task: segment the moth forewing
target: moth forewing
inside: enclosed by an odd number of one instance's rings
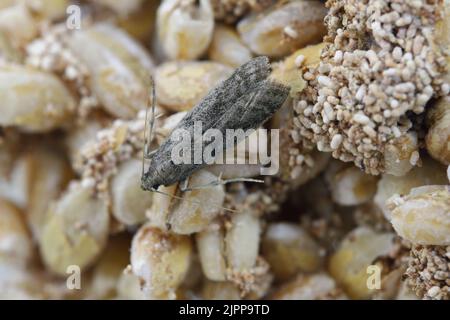
[[[261,83],[270,75],[271,67],[267,57],[258,57],[251,60],[240,67],[227,79],[220,83],[217,87],[212,90],[192,109],[188,113],[180,122],[175,130],[178,128],[191,128],[195,121],[203,121],[203,128],[205,131],[212,126],[214,120],[219,118],[233,107],[234,104],[246,94],[253,91],[259,87]]]
[[[208,129],[215,129],[221,132],[224,138],[228,129],[241,130],[257,129],[279,109],[289,94],[289,88],[279,83],[267,79],[270,73],[270,66],[267,57],[259,57],[250,61],[239,68],[230,77],[213,90],[183,118],[153,156],[149,168],[142,176],[142,188],[146,190],[155,190],[161,185],[167,186],[184,180],[194,172],[206,166],[206,162],[196,163],[192,161],[188,163],[175,164],[172,158],[172,150],[177,143],[174,135],[177,130],[183,130],[195,137],[195,124],[199,121],[202,125],[201,132],[202,136]],[[221,145],[222,154],[230,146],[228,142]],[[202,150],[210,143],[202,140]],[[195,141],[191,143],[193,150]],[[244,137],[235,142],[239,143]]]

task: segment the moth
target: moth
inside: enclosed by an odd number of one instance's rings
[[[282,105],[288,96],[290,88],[269,78],[271,67],[267,57],[262,56],[253,59],[236,69],[233,74],[208,93],[195,107],[190,110],[156,151],[150,154],[145,146],[144,158],[151,160],[148,170],[142,172],[141,185],[142,189],[156,191],[160,185],[167,186],[184,181],[192,174],[207,165],[206,163],[176,164],[171,159],[172,150],[174,143],[172,135],[178,129],[183,129],[193,134],[194,122],[201,121],[203,133],[208,129],[213,128],[221,131],[224,136],[227,129],[257,129],[275,113]],[[154,111],[155,94],[153,90],[152,105]],[[230,146],[225,144],[221,147],[223,152]],[[153,117],[150,126],[150,132],[152,131],[153,123]]]

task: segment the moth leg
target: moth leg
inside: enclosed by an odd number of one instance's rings
[[[148,151],[146,147],[144,150],[144,154],[143,157],[145,160],[149,160],[152,159],[153,156],[157,151],[158,150]]]

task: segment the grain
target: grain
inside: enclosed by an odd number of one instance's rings
[[[284,223],[273,223],[269,225],[265,234],[262,240],[262,254],[270,265],[276,279],[281,280],[285,280],[290,278],[300,272],[315,272],[321,267],[323,258],[324,251],[307,232],[297,225],[282,222]]]
[[[447,186],[424,186],[411,189],[409,195],[401,196],[395,195],[388,200],[387,205],[391,212],[391,222],[394,228],[399,235],[415,244],[428,245],[437,245],[446,246],[450,245],[450,188]]]
[[[156,228],[144,224],[134,236],[131,249],[131,264],[133,273],[138,276],[143,286],[143,290],[148,297],[159,298],[167,298],[172,299],[176,297],[175,292],[176,288],[182,283],[190,265],[192,250],[192,244],[189,237],[181,235],[170,234]]]
[[[155,83],[158,103],[164,107],[172,111],[184,111],[189,110],[202,100],[209,91],[231,75],[232,69],[219,63],[209,62],[167,62],[157,67],[155,71]]]
[[[96,199],[92,196],[92,189],[83,187],[79,184],[73,184],[54,205],[51,206],[48,212],[48,217],[45,224],[42,229],[41,239],[39,244],[42,258],[47,267],[53,272],[60,275],[65,275],[67,267],[71,265],[78,265],[82,270],[94,262],[104,248],[108,237],[110,217],[106,204],[102,200]]]
[[[245,44],[256,54],[278,57],[288,54],[295,50],[303,47],[308,44],[320,41],[321,37],[324,33],[323,20],[326,10],[320,2],[316,1],[294,1],[278,7],[269,8],[260,13],[254,14],[247,17],[239,22],[237,28],[240,35]],[[297,36],[292,37],[285,33],[286,27],[291,33]]]
[[[190,60],[198,58],[206,51],[212,39],[214,26],[214,18],[210,0],[201,0],[197,2],[191,1],[169,0],[164,0],[157,10],[157,18],[158,44],[164,53],[164,55],[173,60]]]
[[[74,111],[75,105],[75,100],[67,89],[60,80],[51,74],[42,72],[29,68],[21,66],[0,66],[0,100],[3,101],[1,108],[0,125],[5,126],[13,126],[28,132],[45,132],[66,125]]]

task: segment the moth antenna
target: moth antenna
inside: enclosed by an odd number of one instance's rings
[[[199,201],[196,201],[190,200],[171,194],[156,190],[157,189],[151,188],[150,191],[153,192],[164,195],[168,197],[173,198],[178,200],[182,200],[187,201],[194,204],[200,205],[203,204]],[[239,213],[240,211],[224,207],[220,206],[217,207],[226,211],[235,213]]]
[[[145,160],[149,158],[152,155],[149,151],[152,138],[155,119],[156,94],[155,86],[154,82],[153,77],[150,76],[150,84],[151,88],[149,94],[149,104],[146,109],[145,119],[144,138],[143,156],[142,163],[142,175],[144,174],[145,168]],[[148,117],[148,112],[151,108],[151,119],[149,124]]]

